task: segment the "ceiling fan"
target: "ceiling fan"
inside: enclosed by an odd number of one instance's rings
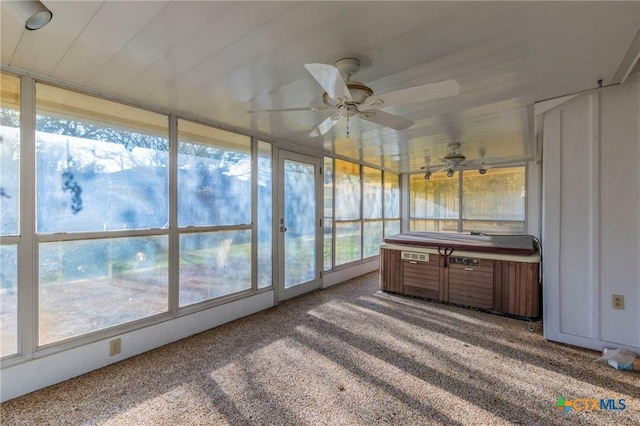
[[[425,160],[427,164],[420,169],[427,169],[424,178],[425,180],[429,180],[432,174],[439,172],[446,171],[448,177],[452,177],[456,171],[474,169],[478,169],[480,174],[486,174],[487,170],[492,167],[485,164],[483,149],[480,153],[482,158],[477,159],[467,160],[465,156],[460,151],[460,143],[451,143],[447,145],[448,153],[440,159],[445,165],[440,167],[435,170],[431,170],[430,164],[430,157],[426,157]]]
[[[334,110],[333,114],[327,118],[311,131],[310,136],[320,136],[326,133],[341,120],[356,116],[367,121],[397,130],[403,130],[412,126],[414,122],[405,118],[379,110],[381,108],[454,96],[459,93],[460,87],[458,83],[452,79],[375,95],[373,90],[364,84],[350,79],[360,68],[360,61],[356,58],[344,58],[337,61],[332,65],[318,63],[304,64],[306,68],[324,90],[322,97],[324,105],[313,107],[292,108],[249,111],[249,113],[264,112],[311,111]]]

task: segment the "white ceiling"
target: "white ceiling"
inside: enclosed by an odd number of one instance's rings
[[[222,126],[333,153],[399,172],[417,171],[429,155],[434,165],[446,152],[447,142],[460,142],[466,158],[486,157],[501,161],[529,159],[536,150],[529,141],[528,106],[538,101],[595,88],[599,79],[611,85],[640,27],[640,1],[626,2],[342,2],[94,1],[43,1],[54,16],[48,27],[28,32],[2,1],[1,18],[1,63],[6,69],[24,70],[80,89],[216,123]],[[326,111],[283,112],[248,114],[247,110],[321,105],[322,88],[303,67],[304,63],[332,63],[343,57],[359,57],[363,68],[353,77],[381,93],[453,78],[462,86],[459,96],[384,110],[416,121],[410,129],[398,131],[351,119],[348,139],[344,122],[322,137],[310,137],[308,132],[331,114]]]

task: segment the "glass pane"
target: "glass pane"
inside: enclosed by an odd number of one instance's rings
[[[383,220],[377,220],[375,221],[364,221],[363,238],[363,258],[379,255],[379,246],[382,242],[383,226]]]
[[[42,345],[164,312],[168,310],[167,237],[163,236],[119,238],[100,240],[41,243],[39,249],[39,344]]]
[[[335,161],[335,220],[344,220],[361,219],[361,212],[360,214],[361,203],[360,165],[337,159]]]
[[[410,218],[443,219],[458,219],[459,215],[459,201],[458,178],[456,174],[454,177],[447,177],[445,173],[434,173],[429,180],[425,180],[422,174],[418,174],[410,175]]]
[[[0,206],[0,235],[17,235],[19,231],[19,176],[20,142],[20,78],[0,72]]]
[[[385,220],[384,223],[384,235],[385,237],[398,234],[399,233],[401,228],[400,225],[400,220]]]
[[[463,220],[463,232],[477,232],[491,234],[517,234],[525,232],[525,221],[481,221]]]
[[[411,219],[410,222],[410,231],[449,232],[457,232],[458,228],[458,220],[445,220]]]
[[[359,221],[340,222],[336,221],[336,265],[340,265],[361,259],[361,226]]]
[[[37,230],[42,233],[160,228],[168,227],[168,197],[167,168],[168,160],[167,117],[102,99],[38,83],[36,87],[36,116],[37,212]]]
[[[368,167],[363,167],[363,215],[364,219],[377,219],[382,217],[382,171]]]
[[[384,173],[384,218],[400,218],[400,180],[398,175],[387,172]]]
[[[288,160],[285,160],[284,181],[284,191],[285,223],[287,230],[284,234],[284,281],[285,289],[312,280],[316,277],[316,238],[315,165]]]
[[[323,248],[323,267],[325,271],[332,269],[333,231],[333,159],[329,157],[324,157],[324,206],[323,231],[324,235]]]
[[[0,246],[0,343],[0,356],[10,355],[17,352],[17,248],[14,244],[5,246]]]
[[[179,304],[183,306],[246,290],[251,288],[251,230],[239,230],[237,231],[224,231],[205,233],[184,234],[180,236],[180,267]]]
[[[272,144],[260,141],[258,144],[258,194],[258,224],[257,228],[258,236],[258,288],[269,287],[273,284],[272,275],[272,224]]]
[[[498,221],[525,221],[525,167],[519,167],[489,169],[484,175],[476,171],[465,171],[463,175],[463,219]]]
[[[251,158],[249,137],[194,123],[179,119],[178,124],[178,226],[215,226],[245,224],[251,224]]]

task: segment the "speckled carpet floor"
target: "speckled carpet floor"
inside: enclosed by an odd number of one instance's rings
[[[279,306],[0,405],[2,425],[212,425],[224,424],[305,425],[541,424],[573,424],[640,425],[640,372],[621,372],[595,361],[600,353],[549,342],[542,338],[542,324],[502,317],[486,313],[378,292],[378,273],[372,273],[340,285],[295,299]],[[570,401],[581,399],[624,399],[625,410],[570,410],[566,413],[554,407],[561,396]],[[576,408],[585,406],[577,400]]]

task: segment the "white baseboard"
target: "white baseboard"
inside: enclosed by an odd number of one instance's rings
[[[335,271],[328,272],[324,274],[322,287],[325,288],[341,283],[348,280],[365,274],[377,270],[379,267],[379,261],[378,256],[372,259],[351,267]]]

